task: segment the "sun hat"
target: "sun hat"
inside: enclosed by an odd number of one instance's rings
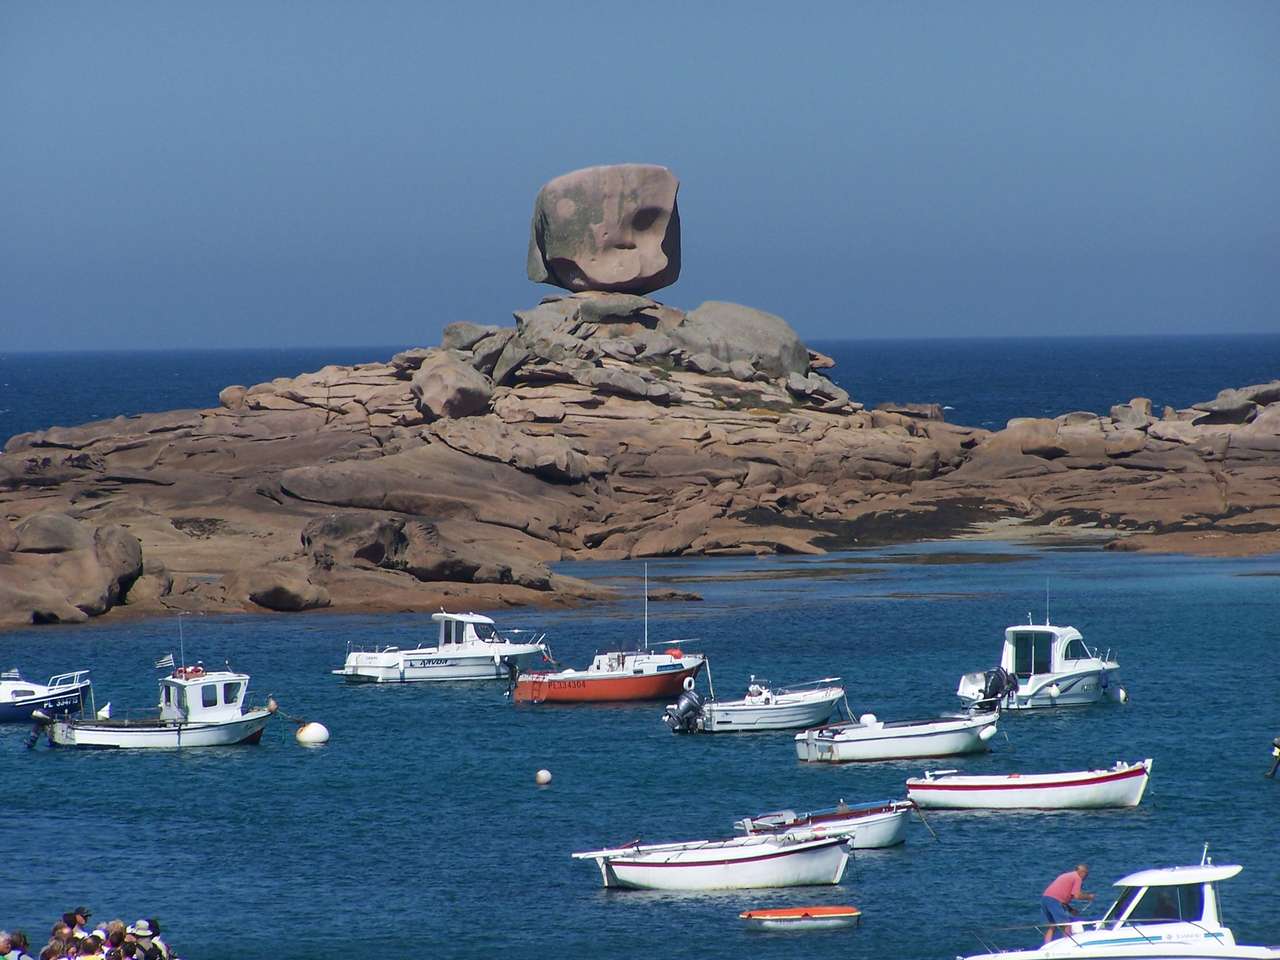
[[[108,937],[107,931],[102,927],[98,927],[91,931],[91,935],[97,937],[101,940],[105,941]]]
[[[149,923],[146,919],[140,919],[133,925],[127,928],[127,932],[138,937],[151,937],[154,935]]]

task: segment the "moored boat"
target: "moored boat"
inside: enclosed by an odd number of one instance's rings
[[[431,615],[438,626],[437,644],[404,649],[391,645],[375,649],[349,648],[343,668],[332,672],[353,683],[404,683],[438,681],[491,680],[508,678],[513,669],[524,668],[536,660],[548,660],[551,656],[542,638],[524,642],[508,639],[498,632],[492,618],[474,613],[449,613],[442,611]]]
[[[545,703],[639,701],[660,699],[676,695],[687,683],[691,684],[707,660],[703,654],[685,654],[678,646],[659,651],[640,650],[631,652],[617,651],[597,654],[586,669],[519,673],[512,692],[514,702]]]
[[[24,679],[16,668],[0,674],[0,723],[30,723],[36,710],[47,716],[54,716],[77,713],[83,709],[91,690],[91,682],[88,670],[75,671],[52,676],[43,684]]]
[[[1017,625],[1006,628],[1000,664],[992,670],[971,672],[961,678],[956,694],[968,704],[987,709],[996,708],[1016,710],[1092,704],[1108,698],[1123,703],[1129,696],[1119,682],[1119,665],[1108,653],[1102,654],[1086,645],[1080,632],[1073,626],[1055,626],[1047,622],[1043,625]]]
[[[229,670],[205,671],[202,665],[179,667],[159,681],[161,693],[158,715],[135,718],[69,718],[52,720],[46,728],[52,745],[84,748],[179,748],[258,743],[274,710],[270,707],[248,708],[243,705],[250,676]]]
[[[812,905],[810,906],[749,910],[739,914],[739,918],[746,922],[750,928],[762,930],[797,930],[843,928],[860,924],[861,912],[857,907],[850,905]]]
[[[795,736],[795,747],[799,759],[812,762],[845,762],[929,758],[986,751],[988,741],[996,732],[998,712],[990,711],[922,720],[882,722],[873,714],[864,714],[857,720],[831,724],[805,731]]]
[[[1222,923],[1218,883],[1236,876],[1242,869],[1239,865],[1201,865],[1141,870],[1116,882],[1121,894],[1100,921],[1077,921],[1058,929],[1059,937],[1032,950],[996,951],[984,936],[979,938],[991,952],[970,956],[965,960],[1043,960],[1047,957],[1060,957],[1075,960],[1140,960],[1278,960],[1280,948],[1237,944],[1231,930]]]
[[[673,733],[692,732],[732,732],[794,729],[816,725],[827,721],[846,692],[838,685],[839,677],[832,677],[787,687],[774,688],[752,676],[745,697],[737,700],[718,700],[713,695],[705,700],[693,688],[682,692],[677,702],[668,706],[663,718]]]
[[[1152,760],[1148,758],[1134,763],[1117,762],[1112,768],[1047,774],[964,775],[955,770],[929,771],[923,777],[908,779],[906,783],[908,798],[921,807],[960,809],[1081,809],[1138,806],[1149,781]]]
[[[596,860],[605,887],[616,888],[693,891],[839,884],[850,853],[845,838],[818,838],[797,834],[770,836],[746,836],[716,841],[707,840],[648,845],[634,844],[623,847],[575,853],[572,858]]]
[[[769,812],[735,822],[735,828],[749,835],[776,835],[784,833],[808,833],[821,837],[843,836],[850,838],[853,849],[871,849],[895,846],[904,842],[910,814],[916,806],[908,800],[885,800],[854,805],[841,802],[835,806],[804,813],[788,810]]]

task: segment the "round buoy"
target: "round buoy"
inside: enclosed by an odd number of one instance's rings
[[[278,710],[278,702],[273,697],[269,697],[267,701],[266,708],[269,713],[275,715]]]
[[[538,770],[535,775],[535,782],[539,785],[548,785],[552,779],[552,775],[550,771],[544,768]]]
[[[300,725],[297,730],[295,736],[298,743],[305,746],[317,746],[327,743],[330,735],[328,730],[323,724],[316,722],[307,722]]]
[[[987,742],[993,737],[994,737],[997,731],[996,725],[994,723],[980,729],[978,734],[979,738],[982,742]]]
[[[1061,694],[1061,689],[1058,684],[1054,683],[1045,688],[1049,697],[1056,700]]]

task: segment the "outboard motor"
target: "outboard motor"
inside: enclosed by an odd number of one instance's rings
[[[984,710],[997,709],[1002,700],[1013,695],[1018,690],[1018,683],[1017,678],[1002,667],[998,667],[985,673],[986,680],[981,699],[974,705],[977,709]]]
[[[697,727],[697,722],[702,713],[703,699],[694,689],[685,689],[681,693],[676,703],[668,707],[664,714],[663,719],[671,729],[673,733],[690,733],[695,731]]]

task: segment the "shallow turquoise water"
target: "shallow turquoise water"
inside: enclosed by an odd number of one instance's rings
[[[659,721],[661,706],[514,707],[497,684],[370,688],[345,686],[326,671],[341,662],[346,640],[408,643],[427,627],[420,616],[193,617],[184,626],[187,658],[234,665],[254,675],[250,700],[274,693],[288,712],[324,721],[334,737],[322,750],[300,749],[285,722],[272,726],[260,747],[166,753],[24,751],[25,728],[0,729],[0,770],[7,789],[0,830],[8,877],[0,887],[0,926],[26,928],[35,940],[63,910],[84,900],[99,918],[157,916],[185,955],[293,958],[532,955],[552,949],[559,957],[949,957],[979,948],[969,930],[1036,922],[1039,892],[1053,876],[1085,858],[1094,868],[1087,887],[1099,891],[1133,868],[1196,860],[1206,840],[1218,862],[1240,861],[1246,872],[1224,888],[1228,920],[1245,942],[1280,942],[1274,903],[1280,875],[1276,836],[1280,783],[1266,780],[1269,740],[1280,733],[1279,580],[1280,557],[1232,561],[952,544],[817,557],[651,562],[650,577],[703,593],[705,603],[651,604],[651,636],[708,651],[720,694],[738,694],[752,672],[783,682],[842,674],[854,709],[897,719],[951,708],[959,674],[994,664],[1004,626],[1043,614],[1046,576],[1054,621],[1077,625],[1091,644],[1117,651],[1132,703],[1005,719],[991,754],[948,764],[976,771],[1070,769],[1150,756],[1156,760],[1151,790],[1138,810],[1067,814],[930,814],[939,842],[915,823],[904,848],[859,853],[840,887],[693,895],[603,891],[594,865],[569,860],[570,851],[642,837],[653,841],[729,834],[733,819],[779,806],[806,807],[895,796],[923,764],[828,767],[796,762],[788,733],[676,738]],[[174,621],[33,630],[0,635],[0,665],[33,674],[92,667],[99,699],[137,708],[155,701],[153,660],[177,646]],[[568,612],[499,614],[500,625],[546,628],[559,659],[581,665],[594,650],[638,640],[639,600]],[[866,912],[861,930],[803,934],[751,934],[735,918],[742,908],[810,903],[855,903]],[[567,571],[615,582],[638,599],[641,565],[565,565]],[[958,552],[983,561],[1014,553],[1019,562],[867,564],[869,558]],[[547,789],[533,785],[534,770],[546,766],[556,777]],[[767,580],[697,580],[739,573],[766,574]],[[1005,936],[1006,945],[1032,942],[1035,933]]]

